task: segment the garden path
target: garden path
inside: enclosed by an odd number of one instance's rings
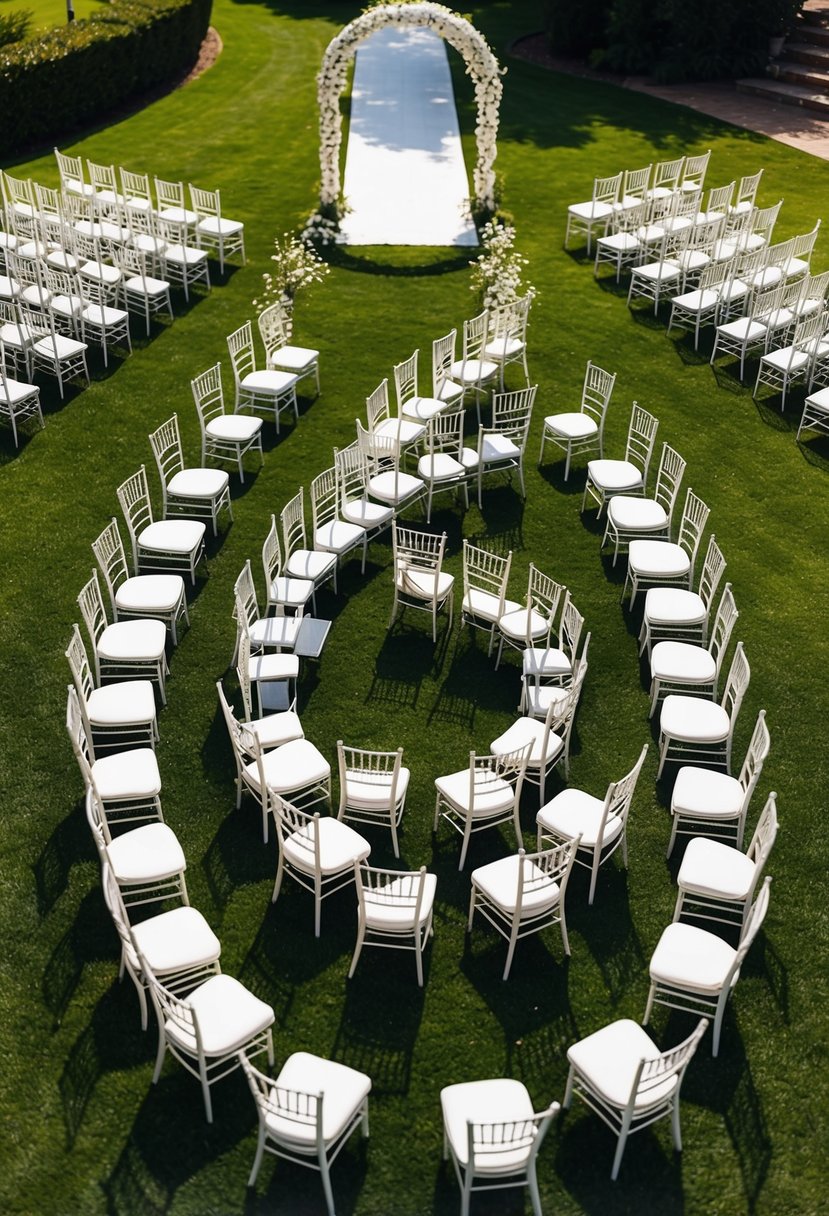
[[[357,50],[343,191],[349,208],[341,227],[343,243],[354,245],[477,245],[477,236],[468,210],[469,184],[464,163],[451,76],[444,41],[429,30],[388,27],[366,38]]]

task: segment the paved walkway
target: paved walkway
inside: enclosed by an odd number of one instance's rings
[[[548,67],[553,70],[613,84],[691,108],[737,126],[759,133],[823,159],[829,160],[829,120],[802,108],[738,93],[733,82],[710,82],[657,85],[640,76],[623,77],[609,73],[593,71],[580,62],[549,54],[546,36],[539,34],[520,39],[509,49],[512,55]],[[807,7],[829,13],[828,0],[811,0]]]
[[[340,227],[345,245],[384,245],[477,246],[478,238],[468,210],[469,187],[463,156],[453,88],[444,41],[429,30],[388,27],[366,38],[357,49],[343,190],[349,209]]]

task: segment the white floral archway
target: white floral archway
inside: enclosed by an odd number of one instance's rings
[[[483,36],[463,17],[441,4],[415,1],[406,3],[380,3],[366,11],[344,28],[330,43],[325,53],[317,80],[319,109],[321,186],[320,203],[325,211],[337,210],[340,196],[339,156],[341,140],[341,119],[339,99],[345,85],[348,66],[360,42],[374,32],[391,25],[431,29],[453,47],[464,58],[467,73],[473,78],[478,112],[478,122],[475,130],[478,156],[473,176],[474,186],[473,210],[490,215],[495,209],[495,174],[493,166],[497,152],[497,136],[500,104],[502,93],[501,68]]]

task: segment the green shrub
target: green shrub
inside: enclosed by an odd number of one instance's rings
[[[0,47],[25,39],[28,35],[34,15],[26,10],[17,10],[7,14],[0,14]]]
[[[597,36],[605,29],[611,0],[582,0],[577,5],[571,0],[548,0],[546,26],[550,49],[553,53],[566,55],[585,56],[597,45]]]
[[[131,98],[172,79],[194,64],[209,23],[211,0],[117,0],[87,20],[46,32],[37,38],[0,49],[0,112],[5,116],[0,133],[0,154],[8,154],[32,145],[49,142],[85,122],[104,115]]]

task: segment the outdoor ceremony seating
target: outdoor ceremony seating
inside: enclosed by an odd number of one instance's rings
[[[581,452],[596,451],[603,457],[603,437],[605,418],[616,377],[589,361],[586,368],[579,411],[549,415],[544,418],[538,464],[543,461],[545,444],[549,441],[565,452],[564,482],[568,480],[572,456]]]
[[[96,686],[85,645],[77,624],[73,624],[72,637],[65,653],[69,664],[86,734],[91,743],[93,753],[112,748],[121,749],[130,745],[153,748],[158,738],[157,714],[152,682],[143,680],[120,681]]]
[[[541,647],[530,646],[524,650],[522,665],[522,691],[519,710],[527,708],[533,716],[538,716],[537,709],[541,697],[540,690],[543,685],[564,685],[572,681],[579,652],[579,646],[584,624],[584,618],[571,599],[569,591],[565,591],[565,596],[559,623],[557,645],[551,645],[551,638],[546,645]]]
[[[598,518],[602,513],[606,503],[614,494],[644,494],[659,422],[654,416],[634,402],[632,409],[623,459],[596,459],[588,461],[587,474],[581,507],[584,512],[589,496],[598,506]]]
[[[447,534],[435,534],[399,526],[396,519],[393,524],[393,557],[394,595],[389,624],[389,629],[405,609],[410,607],[428,612],[432,619],[432,641],[437,641],[437,615],[444,606],[448,606],[448,630],[451,630],[453,616],[454,576],[442,570]]]
[[[515,606],[512,601],[504,602],[504,612],[498,620],[499,643],[495,667],[499,666],[505,642],[511,647],[523,650],[540,645],[548,645],[561,598],[566,589],[530,562],[526,597],[523,606]]]
[[[446,406],[461,405],[464,392],[463,386],[451,378],[451,369],[455,359],[457,330],[453,328],[449,333],[433,341],[432,348],[432,364],[433,398]]]
[[[120,823],[157,818],[161,816],[161,779],[155,752],[152,747],[141,747],[109,753],[96,758],[90,735],[88,735],[78,695],[74,686],[69,684],[67,693],[66,728],[87,789],[93,784],[102,809],[108,820],[116,820]]]
[[[544,803],[547,778],[557,763],[562,760],[565,777],[569,777],[569,753],[571,737],[586,672],[586,664],[581,664],[574,680],[561,697],[551,698],[542,721],[530,714],[518,718],[490,744],[490,751],[495,756],[511,754],[517,749],[529,742],[530,746],[525,765],[525,780],[539,786],[539,802]]]
[[[567,222],[564,244],[565,250],[569,245],[571,235],[584,234],[587,239],[587,254],[590,255],[594,228],[604,234],[615,213],[615,205],[619,196],[623,174],[621,172],[607,177],[594,179],[591,199],[584,202],[568,205]]]
[[[609,540],[614,546],[613,562],[615,566],[621,545],[642,537],[670,536],[672,516],[687,463],[669,444],[664,444],[652,497],[634,496],[619,494],[613,496],[608,503],[606,528],[602,539],[602,548]]]
[[[537,390],[537,385],[528,388],[506,393],[494,394],[492,402],[492,418],[489,425],[479,427],[477,462],[478,504],[481,509],[483,478],[494,473],[507,473],[510,479],[514,470],[517,474],[522,499],[527,497],[524,479],[524,458]]]
[[[468,483],[479,467],[479,455],[477,450],[463,446],[464,410],[448,409],[431,417],[425,429],[424,450],[417,463],[417,474],[426,485],[426,521],[430,523],[432,502],[435,494],[451,491],[463,496],[464,507],[468,507]]]
[[[671,692],[675,692],[716,697],[720,671],[739,613],[736,607],[730,582],[723,591],[707,644],[703,646],[680,641],[664,640],[657,643],[651,653],[650,668],[651,680],[650,693],[651,699],[650,716],[653,716],[660,699]]]
[[[233,516],[229,488],[229,476],[226,472],[205,467],[185,467],[177,413],[171,418],[150,434],[149,439],[158,470],[162,489],[164,518],[179,515],[199,519],[206,517],[211,519],[214,537],[218,534],[218,514],[226,509],[232,522]]]
[[[273,800],[279,852],[272,902],[276,903],[286,871],[299,884],[314,895],[314,922],[315,936],[320,937],[321,905],[324,898],[354,881],[356,864],[367,859],[371,851],[371,844],[353,829],[333,816],[303,810],[282,796]]]
[[[216,250],[219,256],[220,273],[224,273],[225,257],[240,252],[243,267],[246,264],[243,223],[223,216],[221,209],[221,198],[219,190],[211,191],[188,184],[192,210],[196,214],[195,229],[195,239],[198,247]]]
[[[513,750],[497,756],[489,754],[477,755],[473,750],[469,755],[469,764],[465,769],[436,779],[435,784],[437,792],[433,831],[437,832],[440,817],[444,819],[463,836],[458,868],[462,871],[472,833],[506,822],[512,822],[519,847],[522,841],[519,814],[521,790],[532,745],[529,740]]]
[[[191,584],[195,585],[195,570],[200,561],[205,560],[205,526],[202,522],[181,518],[155,521],[147,483],[145,466],[141,465],[138,471],[118,486],[116,491],[130,536],[132,548],[134,573],[137,577],[142,567],[164,571],[183,569],[189,572]]]
[[[169,628],[173,646],[178,642],[178,622],[182,617],[189,626],[189,618],[183,578],[177,574],[142,574],[131,577],[117,521],[114,517],[110,523],[93,542],[91,546],[107,586],[113,617],[116,622],[124,618],[154,618],[163,622]]]
[[[337,469],[336,464],[317,475],[310,484],[310,494],[312,509],[312,525],[313,545],[315,549],[336,555],[338,563],[354,549],[362,548],[361,572],[365,573],[369,531],[364,526],[341,519]]]
[[[320,392],[319,363],[319,350],[303,347],[292,344],[292,317],[290,304],[279,301],[264,309],[258,317],[257,323],[265,351],[267,369],[295,375],[297,384],[309,376],[314,376],[317,396]]]
[[[209,458],[234,462],[237,466],[241,482],[244,482],[243,458],[248,451],[259,450],[260,463],[264,464],[262,441],[262,420],[241,415],[225,413],[221,373],[221,365],[218,363],[191,381],[191,387],[199,418],[202,440],[202,451],[201,460],[203,467]]]
[[[424,425],[435,415],[447,407],[449,401],[435,395],[435,397],[421,396],[418,389],[418,370],[419,350],[415,350],[408,359],[394,366],[393,373],[395,384],[398,417],[408,419]]]
[[[280,429],[280,417],[282,413],[292,413],[298,419],[298,407],[296,394],[297,374],[273,369],[257,370],[251,324],[247,322],[227,337],[227,345],[233,371],[235,387],[235,412],[249,410],[273,415],[277,434]]]
[[[280,515],[284,550],[285,574],[291,579],[311,581],[312,587],[312,603],[317,589],[331,579],[336,593],[338,561],[336,554],[309,547],[305,520],[304,491],[301,487],[296,494],[284,506]]]
[[[244,628],[240,634],[236,671],[242,702],[244,721],[241,725],[240,740],[246,755],[251,753],[245,738],[249,734],[254,736],[263,752],[305,736],[296,708],[296,680],[289,678],[270,680],[260,678],[256,680],[260,714],[258,718],[253,718],[252,685],[254,681],[252,673],[260,670],[251,658],[249,633]],[[275,697],[267,696],[267,714],[261,715],[266,699],[262,692],[268,689],[275,689],[279,694],[280,710],[273,707]]]
[[[286,573],[276,516],[272,515],[270,528],[262,547],[262,559],[265,579],[266,597],[265,617],[269,616],[273,613],[277,616],[282,616],[288,611],[301,617],[314,594],[314,583],[310,578],[293,576]]]
[[[708,634],[708,625],[712,604],[727,564],[713,533],[711,533],[699,579],[697,591],[672,586],[655,586],[646,591],[642,623],[639,638],[640,654],[646,650],[649,660],[653,643],[661,638],[676,638],[705,644]]]
[[[686,497],[676,543],[669,540],[635,538],[629,542],[627,575],[622,592],[622,600],[630,586],[630,607],[634,604],[641,586],[684,585],[690,590],[698,550],[711,509],[689,488]]]
[[[141,907],[176,900],[188,906],[189,900],[185,879],[186,859],[180,843],[172,830],[164,821],[160,811],[154,816],[147,815],[147,822],[114,835],[92,777],[85,796],[86,817],[101,863],[108,864],[126,908]]]
[[[468,396],[474,394],[479,427],[481,422],[480,404],[483,393],[500,374],[500,362],[485,355],[489,329],[489,313],[486,309],[475,317],[464,321],[462,345],[463,349],[462,358],[453,362],[450,368],[450,376],[463,390],[461,401],[465,402]]]
[[[663,700],[660,718],[660,756],[657,777],[661,776],[666,760],[682,763],[692,759],[698,764],[723,766],[729,773],[733,734],[740,708],[750,680],[750,668],[740,641],[736,648],[720,702],[694,696],[670,694]]]
[[[500,388],[503,393],[505,386],[505,369],[511,363],[521,362],[527,386],[530,382],[527,361],[527,348],[526,335],[529,312],[532,302],[532,296],[528,294],[505,306],[490,311],[489,322],[490,329],[488,339],[483,349],[483,355],[485,359],[497,361],[500,368]]]
[[[398,830],[403,815],[411,771],[402,764],[403,747],[390,751],[378,751],[343,745],[343,740],[338,740],[337,747],[340,795],[337,819],[390,828],[394,855],[399,858]]]
[[[384,437],[390,437],[404,449],[417,445],[426,433],[426,424],[404,416],[391,416],[388,389],[388,379],[384,378],[377,387],[366,399],[366,425],[369,432]],[[435,413],[432,418],[441,416]]]
[[[433,911],[437,878],[423,866],[417,871],[399,871],[369,866],[366,860],[355,862],[355,882],[358,904],[358,928],[356,944],[349,971],[349,979],[353,976],[364,945],[411,950],[415,953],[416,970],[419,987],[423,987],[423,951],[433,931]]]
[[[512,559],[512,550],[505,556],[477,546],[464,538],[462,551],[463,567],[463,596],[461,608],[461,619],[463,624],[489,631],[488,655],[491,653],[498,623],[506,613],[520,612],[522,606],[514,601],[507,601],[506,595]]]
[[[124,679],[152,679],[157,685],[162,704],[166,704],[165,680],[168,670],[165,651],[166,643],[166,627],[163,621],[141,617],[123,621],[117,620],[112,624],[108,623],[97,575],[94,570],[92,577],[81,590],[77,599],[93,648],[96,682],[100,685],[102,677]]]
[[[40,404],[40,391],[38,387],[15,379],[7,375],[5,361],[5,350],[0,339],[0,417],[8,420],[11,426],[15,448],[19,447],[18,424],[29,418],[38,418],[41,428],[45,425]]]

